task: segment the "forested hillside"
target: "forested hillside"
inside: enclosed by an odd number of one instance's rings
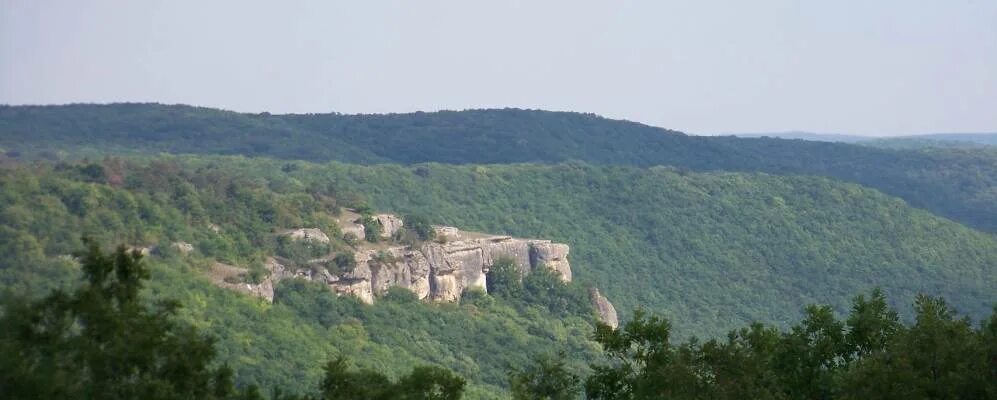
[[[564,353],[567,373],[593,377],[591,366],[604,365],[606,346],[593,339],[594,314],[578,294],[597,286],[626,320],[641,308],[670,319],[667,338],[676,343],[693,335],[714,338],[756,321],[783,329],[804,317],[800,306],[817,302],[843,315],[852,296],[879,286],[906,322],[915,322],[909,300],[921,294],[943,297],[975,324],[993,310],[997,286],[997,152],[977,149],[896,150],[795,140],[694,137],[644,125],[583,114],[508,109],[385,115],[252,115],[183,106],[122,104],[102,106],[0,107],[0,281],[0,294],[38,296],[79,283],[78,264],[71,255],[85,235],[107,246],[121,244],[154,250],[145,260],[153,273],[143,300],[177,299],[182,306],[179,321],[217,338],[218,360],[234,368],[236,383],[314,391],[325,362],[344,355],[359,367],[381,370],[394,380],[423,365],[445,367],[468,380],[467,398],[502,398],[509,389],[508,370],[528,365],[534,355]],[[394,213],[473,231],[549,239],[569,245],[574,281],[566,285],[553,278],[530,278],[513,291],[470,292],[456,304],[425,304],[403,289],[390,291],[372,305],[336,295],[323,285],[289,278],[278,283],[273,304],[212,285],[209,276],[217,262],[244,268],[250,278],[264,274],[267,257],[306,258],[278,236],[287,229],[309,227],[330,233],[332,250],[352,247],[339,230],[337,219],[344,207]],[[706,353],[694,340],[682,348]],[[190,254],[175,246],[190,243]]]
[[[828,303],[843,307],[847,294],[881,285],[892,298],[910,298],[921,291],[946,296],[962,311],[978,318],[990,311],[997,282],[997,239],[910,207],[902,201],[862,187],[817,178],[728,173],[689,173],[666,168],[603,167],[572,163],[552,166],[524,165],[451,166],[439,165],[361,167],[339,164],[320,165],[243,159],[236,170],[270,175],[272,182],[298,182],[305,187],[326,187],[328,191],[360,195],[379,208],[429,215],[434,221],[481,230],[531,237],[546,237],[570,244],[575,278],[597,284],[625,312],[639,306],[665,311],[673,318],[677,334],[718,334],[737,324],[758,320],[780,323],[796,320],[799,304]],[[223,165],[190,158],[206,172]]]
[[[514,400],[587,398],[595,400],[734,399],[986,399],[997,391],[997,382],[993,378],[993,359],[997,351],[997,311],[976,328],[941,298],[920,295],[914,300],[915,322],[904,324],[879,290],[856,296],[846,319],[839,319],[828,305],[807,305],[803,319],[787,331],[757,323],[730,332],[726,339],[674,341],[669,320],[637,311],[632,319],[619,328],[599,324],[592,335],[605,357],[589,364],[591,371],[583,376],[570,369],[567,354],[536,354],[529,362],[508,367],[508,392]],[[76,253],[83,281],[72,290],[52,292],[41,299],[5,298],[0,309],[0,390],[11,400],[102,398],[264,400],[258,381],[236,386],[228,362],[219,364],[216,343],[200,329],[176,319],[179,305],[169,298],[147,305],[140,294],[150,275],[143,256],[120,245],[113,254],[104,254],[96,243],[87,242],[87,249]],[[444,367],[423,364],[394,379],[370,367],[356,367],[341,353],[325,363],[319,385],[302,382],[269,386],[270,400],[458,400],[465,397],[467,380]],[[467,398],[498,397],[501,391],[471,392]],[[475,305],[487,298],[477,295]]]
[[[575,280],[600,287],[624,314],[639,306],[663,312],[674,320],[677,335],[717,335],[739,324],[758,320],[779,324],[795,320],[801,303],[828,303],[843,308],[848,295],[880,285],[891,298],[910,298],[920,292],[948,297],[959,310],[979,319],[991,309],[996,281],[997,239],[908,206],[904,202],[869,189],[818,178],[729,173],[689,173],[666,168],[609,167],[580,164],[453,166],[434,164],[410,166],[362,166],[238,158],[171,157],[134,163],[108,159],[101,165],[9,174],[4,224],[31,254],[65,255],[79,233],[94,233],[103,241],[145,244],[183,240],[193,243],[205,257],[243,265],[258,263],[264,254],[279,251],[272,232],[280,228],[311,225],[333,230],[323,207],[368,203],[381,210],[427,216],[433,222],[525,237],[544,237],[570,244]],[[210,231],[208,222],[222,225],[222,235]],[[147,211],[157,201],[168,207],[157,212]]]
[[[840,134],[827,134],[807,132],[782,132],[778,133],[739,133],[733,135],[744,138],[758,138],[765,137],[785,139],[798,139],[812,141],[849,143],[875,147],[902,149],[941,148],[967,148],[997,146],[997,133],[943,133],[897,136],[867,136]]]
[[[365,305],[350,297],[338,297],[322,284],[294,280],[280,281],[273,304],[210,284],[207,277],[214,262],[219,261],[255,270],[266,256],[285,252],[275,232],[281,228],[307,226],[338,233],[332,221],[339,206],[335,197],[307,191],[287,179],[275,180],[257,173],[240,174],[229,160],[213,159],[221,166],[213,171],[192,169],[170,160],[150,160],[136,164],[112,159],[100,164],[12,166],[0,169],[0,298],[12,295],[39,297],[56,288],[64,288],[79,281],[79,269],[70,254],[83,247],[80,239],[83,234],[102,244],[158,248],[145,259],[152,271],[145,300],[176,299],[182,306],[178,319],[217,339],[218,359],[233,368],[237,384],[306,392],[318,385],[322,364],[343,355],[358,365],[397,377],[420,365],[442,366],[469,380],[468,398],[500,398],[507,384],[506,368],[527,363],[531,354],[560,351],[572,355],[568,368],[580,373],[599,351],[590,338],[595,318],[589,313],[550,307],[543,299],[559,305],[557,284],[525,285],[522,297],[468,295],[460,304],[424,304],[405,290],[391,291],[374,305]],[[186,256],[171,245],[179,240],[192,244],[194,251]],[[587,310],[589,304],[573,304],[575,310]]]
[[[862,144],[871,146],[902,149],[921,148],[935,147],[936,148],[944,148],[948,147],[957,148],[986,147],[997,146],[997,133],[952,133],[950,134],[932,134],[896,137],[879,138],[862,142]]]
[[[75,154],[115,152],[237,154],[317,161],[330,160],[367,163],[410,163],[433,162],[462,164],[582,161],[594,164],[646,166],[667,165],[696,170],[758,171],[782,175],[821,175],[861,184],[901,198],[912,205],[982,230],[997,231],[997,151],[978,149],[895,150],[845,144],[762,138],[698,137],[631,122],[611,120],[587,114],[512,109],[377,115],[352,115],[330,114],[296,115],[242,114],[203,108],[149,104],[118,104],[110,105],[26,106],[0,106],[0,147],[15,155],[59,157],[58,149]]]

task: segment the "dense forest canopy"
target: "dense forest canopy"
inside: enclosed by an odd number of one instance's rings
[[[244,114],[204,108],[150,104],[113,104],[105,105],[33,106],[0,106],[0,146],[14,154],[59,156],[58,151],[103,153],[114,152],[238,154],[300,160],[375,163],[412,163],[435,162],[461,164],[583,161],[594,164],[647,166],[666,165],[697,170],[755,171],[783,175],[819,175],[862,184],[906,200],[910,204],[979,229],[997,232],[997,149],[931,149],[897,150],[845,144],[768,138],[699,137],[627,121],[610,120],[589,114],[512,109],[373,115],[316,114],[296,115]]]
[[[335,198],[290,187],[272,186],[266,177],[240,174],[234,169],[194,170],[168,159],[136,163],[108,158],[104,163],[47,165],[0,170],[0,200],[4,205],[0,218],[0,293],[40,298],[52,289],[70,288],[80,275],[70,254],[82,246],[83,234],[101,243],[120,243],[136,248],[157,248],[146,260],[151,276],[147,291],[149,300],[174,299],[183,305],[176,318],[220,339],[216,346],[218,358],[234,370],[236,383],[310,390],[319,383],[323,362],[338,354],[349,358],[362,368],[375,369],[394,379],[423,364],[449,368],[469,380],[467,393],[475,398],[494,398],[506,384],[505,367],[526,363],[530,354],[545,351],[562,351],[573,355],[569,368],[581,372],[598,351],[587,334],[595,322],[587,302],[572,301],[573,309],[550,307],[573,295],[556,281],[516,299],[502,296],[469,297],[459,304],[425,304],[404,290],[393,291],[371,307],[351,297],[338,297],[322,284],[295,280],[279,282],[273,304],[212,285],[207,277],[212,264],[219,261],[251,269],[266,257],[283,251],[276,231],[286,227],[314,226],[332,234],[338,232],[332,221],[339,206]],[[171,245],[177,241],[190,242],[195,250],[186,256]],[[346,246],[337,237],[332,246]]]
[[[66,296],[89,296],[87,259],[74,258],[84,236],[104,245],[150,250],[141,267],[116,259],[149,280],[125,316],[141,323],[161,301],[176,301],[162,330],[190,331],[191,343],[204,357],[192,360],[199,382],[219,388],[215,398],[259,398],[253,387],[290,389],[278,398],[327,397],[345,382],[368,380],[391,390],[358,393],[366,398],[391,398],[396,388],[434,378],[455,398],[529,398],[537,392],[595,398],[655,398],[663,393],[680,398],[864,398],[891,389],[883,396],[930,397],[959,386],[961,399],[992,395],[997,280],[997,154],[994,150],[913,146],[902,149],[764,138],[702,137],[586,114],[510,109],[376,115],[289,115],[245,114],[202,108],[148,104],[51,106],[0,106],[0,316],[18,323],[0,333],[0,346],[30,348],[36,315],[109,316],[107,309],[81,309]],[[319,253],[346,252],[354,245],[340,232],[337,218],[346,207],[359,211],[373,241],[379,227],[369,213],[388,212],[404,216],[412,232],[406,241],[432,240],[432,223],[474,231],[549,239],[569,245],[574,281],[564,284],[553,274],[518,275],[513,267],[496,261],[485,291],[469,291],[455,304],[428,304],[401,287],[387,291],[373,306],[332,292],[323,284],[294,279],[277,282],[273,304],[213,285],[208,277],[217,262],[245,269],[250,281],[268,273],[262,264],[273,255],[301,264],[319,254],[278,234],[292,228],[317,228],[333,238]],[[587,292],[597,286],[630,322],[617,332],[598,326]],[[30,351],[0,367],[7,379],[17,370],[32,375],[37,362],[71,363]],[[88,370],[51,377],[53,390],[81,382]],[[45,346],[73,346],[87,332],[71,330]],[[854,322],[870,318],[879,330],[856,339]],[[78,350],[96,362],[111,356],[97,347]],[[862,310],[851,296],[879,288]],[[325,268],[350,268],[357,260],[343,255]],[[154,368],[136,376],[159,386]],[[906,386],[862,384],[903,378]],[[138,330],[135,335],[157,341],[157,332]],[[945,369],[950,377],[925,376],[923,372]],[[151,359],[179,362],[154,351]]]
[[[31,245],[18,253],[56,257],[74,248],[80,230],[104,241],[168,247],[171,241],[191,242],[207,258],[249,266],[280,250],[273,231],[310,225],[335,233],[332,212],[336,206],[365,203],[401,214],[425,215],[431,221],[477,231],[546,238],[569,244],[577,281],[599,287],[625,313],[638,306],[658,310],[673,318],[677,335],[719,335],[732,327],[757,320],[784,324],[797,319],[798,304],[825,303],[844,309],[846,295],[880,285],[892,298],[910,298],[921,292],[947,297],[961,311],[980,319],[989,311],[997,281],[997,238],[906,206],[905,202],[859,186],[818,178],[732,173],[691,173],[670,169],[588,165],[584,164],[455,166],[439,164],[407,166],[358,166],[225,157],[188,156],[130,161],[111,158],[92,165],[23,167],[4,172],[6,210],[3,215],[6,234]],[[220,234],[209,229],[210,223],[221,226]]]
[[[931,148],[967,148],[997,146],[997,133],[938,133],[901,136],[867,136],[840,134],[827,134],[807,132],[792,131],[790,132],[768,133],[738,133],[733,135],[738,137],[749,138],[768,137],[786,139],[799,139],[813,141],[850,143],[876,147],[904,149]]]

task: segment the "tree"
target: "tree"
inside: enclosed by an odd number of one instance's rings
[[[377,243],[380,239],[380,237],[383,232],[383,227],[379,221],[371,215],[365,213],[361,218],[361,222],[365,229],[364,232],[365,240],[371,243]]]
[[[432,240],[435,236],[436,233],[429,221],[429,219],[423,215],[406,215],[403,219],[405,227],[415,233],[421,241],[425,241]]]
[[[296,239],[288,235],[278,235],[277,242],[276,254],[292,261],[297,265],[302,266],[307,264],[309,260],[327,255],[330,249],[328,244],[306,239]]]
[[[327,400],[370,400],[391,399],[390,381],[384,376],[374,371],[366,370],[352,371],[347,364],[346,359],[341,356],[327,363],[324,368],[325,374],[320,387],[322,399]]]
[[[774,350],[777,348],[780,338],[778,330],[759,323],[753,323],[749,327],[730,332],[726,340],[715,339],[704,343],[700,350],[704,375],[712,378],[709,382],[708,397],[714,399],[781,399],[786,398],[781,392],[777,376],[771,367]]]
[[[354,253],[349,251],[345,252],[341,252],[334,257],[331,265],[327,265],[327,269],[334,275],[338,275],[344,273],[348,273],[353,271],[357,265],[357,262]]]
[[[976,333],[968,320],[959,318],[943,299],[921,295],[915,301],[916,321],[913,326],[896,330],[880,351],[870,353],[858,361],[841,378],[841,398],[848,399],[878,398],[883,399],[974,399],[993,398],[997,393],[996,377],[997,366],[993,353],[986,350],[987,345],[993,348],[993,342],[987,343],[988,331],[992,332],[997,312],[991,316],[990,323]]]
[[[464,379],[445,369],[431,366],[422,366],[414,368],[412,372],[393,383],[385,376],[375,371],[365,369],[353,370],[347,365],[346,359],[341,356],[325,365],[325,375],[321,385],[321,398],[325,400],[391,400],[395,399],[412,400],[459,400],[462,396],[466,383]]]
[[[806,307],[804,320],[784,335],[775,356],[775,367],[789,398],[829,399],[833,391],[833,373],[847,360],[843,357],[847,354],[844,324],[836,319],[831,307],[811,305]]]
[[[576,315],[591,316],[593,311],[587,290],[579,285],[564,282],[559,272],[542,264],[533,268],[531,272],[523,278],[522,285],[524,292],[523,300],[531,304],[542,305],[552,312],[562,315]]]
[[[466,381],[462,378],[443,368],[432,366],[420,366],[414,368],[410,374],[403,377],[395,384],[395,399],[410,400],[456,400],[462,397]]]
[[[521,299],[524,292],[523,284],[521,275],[517,266],[511,258],[505,257],[499,257],[489,268],[486,278],[488,293],[497,296],[504,297],[508,299]]]
[[[245,398],[252,390],[239,394],[233,387],[230,370],[226,367],[211,368],[215,353],[212,341],[192,328],[174,323],[173,318],[179,306],[174,302],[161,302],[151,309],[141,301],[139,294],[144,281],[150,278],[138,252],[129,252],[122,246],[113,254],[105,255],[94,242],[88,242],[87,250],[79,254],[85,282],[71,294],[58,290],[38,301],[12,299],[4,304],[0,321],[0,374],[0,392],[8,399],[66,399],[89,398],[116,399],[224,399]]]
[[[862,357],[886,350],[886,346],[903,327],[899,320],[899,315],[887,305],[885,297],[881,289],[877,288],[872,293],[868,301],[864,295],[858,295],[853,301],[852,311],[846,322],[848,327],[847,342],[855,357]]]
[[[612,361],[610,365],[593,365],[594,373],[586,380],[585,389],[588,398],[601,400],[634,399],[652,398],[665,395],[670,385],[666,380],[670,377],[657,375],[657,372],[666,370],[673,359],[674,350],[669,343],[671,324],[665,319],[655,316],[645,317],[643,310],[636,310],[631,320],[618,329],[613,329],[606,325],[601,324],[597,326],[594,338],[603,348]]]
[[[964,399],[985,398],[988,385],[992,395],[995,383],[987,377],[988,370],[992,373],[995,364],[988,365],[980,338],[984,336],[974,330],[968,318],[961,318],[943,299],[921,295],[915,300],[916,322],[895,345],[894,351],[905,355],[908,361],[900,366],[916,377],[915,388],[927,398],[943,398]]]
[[[564,354],[560,354],[555,357],[545,355],[535,357],[532,364],[525,369],[511,371],[509,381],[512,394],[514,400],[569,400],[577,398],[580,391],[580,378],[566,369]]]
[[[646,318],[640,310],[619,331],[600,324],[594,336],[611,360],[610,364],[592,365],[594,372],[586,381],[586,395],[591,399],[809,399],[992,399],[997,392],[997,340],[997,310],[979,330],[974,330],[967,318],[961,318],[940,298],[919,296],[916,301],[916,323],[908,328],[899,323],[896,313],[888,307],[881,292],[877,289],[870,297],[856,296],[847,324],[837,320],[828,306],[807,306],[805,319],[783,334],[757,323],[729,334],[726,341],[710,340],[702,345],[694,338],[679,344],[669,344],[669,321],[655,317]]]

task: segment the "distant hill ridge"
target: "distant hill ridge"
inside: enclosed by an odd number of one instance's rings
[[[782,175],[820,175],[861,184],[907,200],[910,204],[982,230],[997,232],[997,151],[984,149],[887,149],[847,144],[766,138],[701,137],[627,121],[605,119],[591,114],[513,109],[498,109],[374,115],[317,114],[247,114],[181,105],[134,104],[80,105],[56,106],[0,106],[0,146],[13,156],[51,155],[54,150],[113,152],[231,154],[317,161],[334,160],[360,164],[434,162],[460,164],[557,163],[575,160],[593,164],[648,166],[668,165],[700,171],[719,170],[761,172]]]
[[[736,133],[728,135],[744,138],[760,138],[765,137],[785,139],[797,139],[815,141],[850,143],[892,148],[959,147],[997,146],[997,133],[937,133],[894,136],[869,136],[829,133],[817,133],[801,131],[789,131],[787,132],[759,133]]]

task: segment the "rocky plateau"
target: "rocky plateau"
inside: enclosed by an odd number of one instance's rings
[[[538,268],[552,268],[566,283],[572,279],[571,267],[567,258],[570,250],[568,245],[541,239],[527,239],[462,231],[455,227],[435,226],[436,240],[407,245],[384,241],[376,245],[361,241],[352,250],[356,265],[350,270],[335,274],[322,267],[292,267],[293,263],[278,257],[270,257],[264,265],[269,274],[254,284],[238,280],[245,277],[245,270],[218,263],[212,269],[212,280],[220,286],[250,294],[273,302],[275,284],[283,279],[302,279],[324,283],[336,294],[353,296],[370,305],[393,286],[409,289],[421,300],[439,302],[457,302],[466,290],[487,290],[487,273],[496,260],[506,258],[512,261],[523,276]],[[606,298],[593,288],[591,295],[592,303],[601,321],[613,327],[617,326],[616,311]],[[373,217],[381,226],[383,239],[393,238],[404,225],[402,218],[389,214],[378,214]],[[296,240],[309,240],[327,244],[330,240],[327,234],[316,228],[297,228],[280,232]],[[340,233],[362,239],[365,228],[355,214],[350,213],[339,220]],[[334,253],[326,257],[309,261],[309,265],[319,265],[333,261]]]

